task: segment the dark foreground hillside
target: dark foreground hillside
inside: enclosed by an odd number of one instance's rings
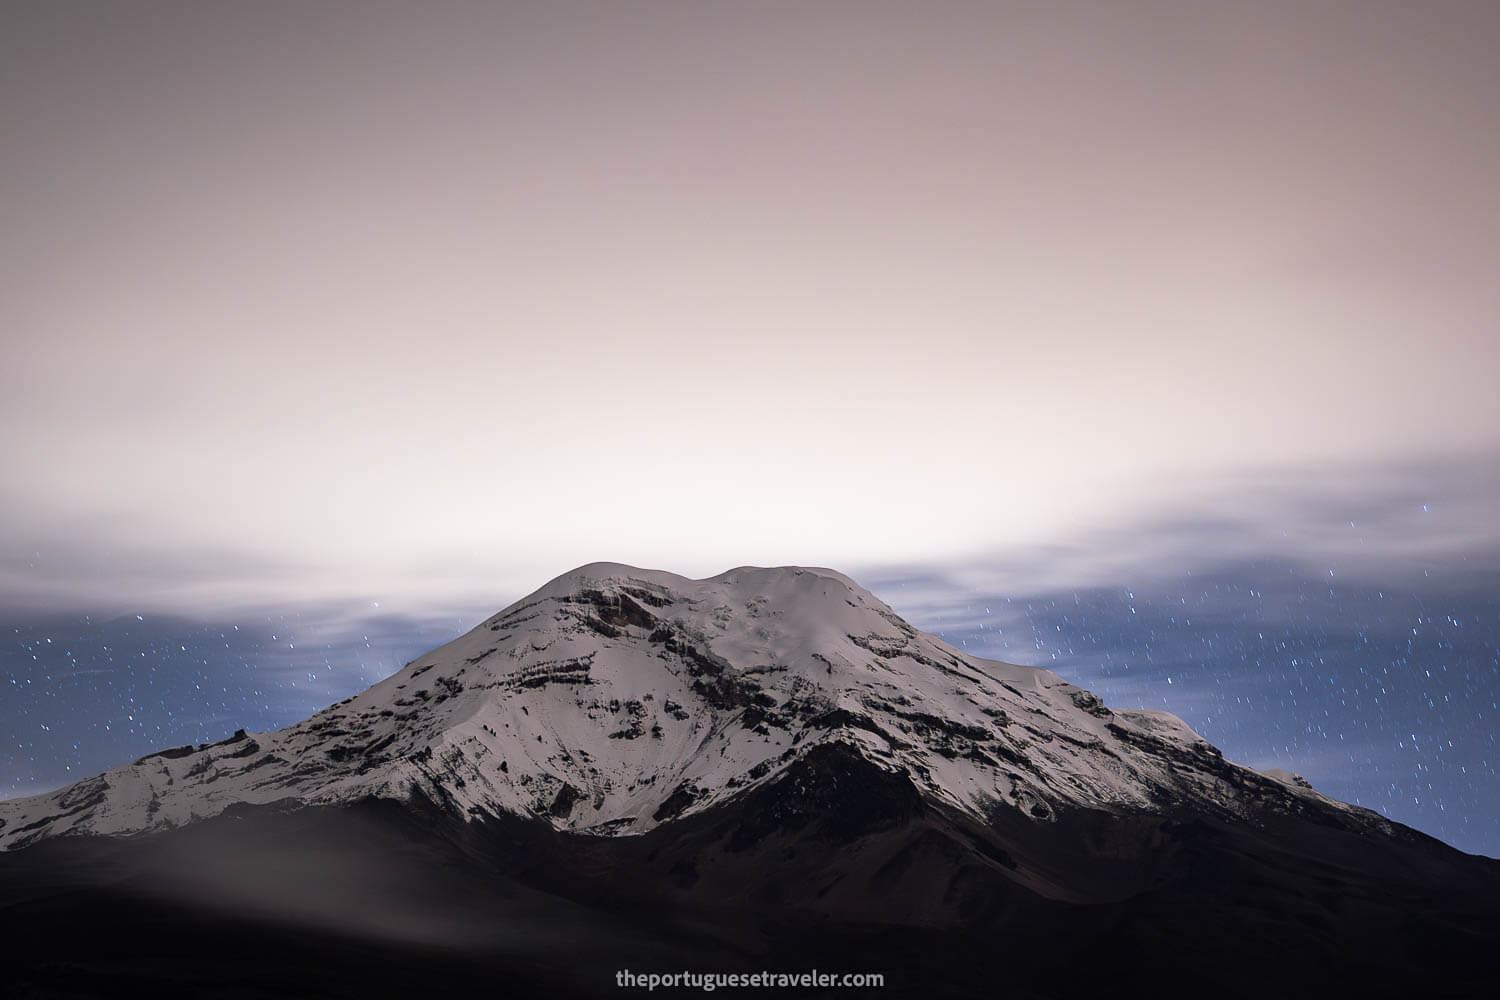
[[[430,803],[371,801],[344,807],[242,807],[212,821],[134,839],[58,838],[0,856],[0,940],[5,941],[5,994],[23,997],[170,996],[221,997],[615,996],[617,970],[882,972],[887,986],[860,995],[938,997],[1322,996],[1476,997],[1500,994],[1500,863],[1461,854],[1420,834],[1374,839],[1305,817],[1285,816],[1261,830],[1202,816],[1127,816],[1080,811],[1043,824],[1013,812],[983,824],[932,805],[908,782],[833,746],[802,759],[780,780],[713,809],[632,838],[584,838],[519,818],[461,824]],[[729,995],[838,995],[840,991],[726,990]]]

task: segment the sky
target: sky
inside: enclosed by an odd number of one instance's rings
[[[1500,635],[1500,256],[1500,9],[1489,3],[217,3],[9,3],[0,8],[0,636],[0,792],[49,787],[169,742],[291,722],[379,677],[574,565],[604,559],[705,577],[736,565],[827,565],[849,572],[917,624],[996,657],[1044,664],[1120,703],[1172,708],[1239,761],[1300,770],[1322,786],[1475,849],[1500,854],[1494,729]]]

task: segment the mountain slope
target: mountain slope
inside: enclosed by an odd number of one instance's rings
[[[1500,863],[1467,855],[1371,812],[1326,799],[1293,775],[1237,767],[1169,714],[1115,711],[1049,672],[972,658],[913,628],[847,578],[828,569],[740,569],[700,581],[612,564],[591,564],[567,574],[365,692],[288,729],[163,752],[52,794],[0,804],[0,939],[7,943],[7,989],[18,996],[172,995],[369,997],[513,992],[569,996],[615,995],[618,971],[872,971],[887,977],[882,996],[965,997],[1223,996],[1493,996],[1500,986]]]
[[[886,978],[882,996],[970,998],[1175,997],[1492,997],[1500,981],[1492,956],[1500,949],[1497,867],[1431,841],[1406,842],[1280,812],[1262,826],[1180,810],[1154,814],[1065,808],[1049,823],[1013,809],[985,823],[922,795],[906,775],[881,769],[851,744],[829,743],[796,760],[772,781],[637,836],[589,837],[511,814],[466,820],[420,793],[404,803],[375,798],[323,806],[237,806],[212,819],[142,837],[58,837],[0,855],[0,940],[6,941],[8,987],[16,997],[97,996],[152,991],[155,995],[372,997],[493,993],[617,996],[617,972],[873,971]]]
[[[1235,767],[1173,715],[1115,710],[1050,672],[971,657],[907,624],[875,597],[832,570],[742,568],[702,581],[600,562],[564,575],[361,694],[280,732],[240,734],[212,746],[170,749],[52,794],[0,803],[0,848],[10,849],[63,833],[121,834],[168,827],[216,815],[235,803],[334,803],[374,796],[404,799],[417,790],[464,816],[513,814],[540,818],[558,828],[600,834],[638,834],[676,817],[702,810],[766,781],[819,745],[848,744],[881,767],[907,775],[924,794],[977,818],[1016,809],[1044,824],[1068,807],[1157,811],[1175,802],[1248,818],[1269,810],[1316,810],[1356,826],[1395,830],[1376,814],[1326,800],[1304,785]]]

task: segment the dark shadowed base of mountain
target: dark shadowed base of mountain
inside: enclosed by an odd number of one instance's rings
[[[646,992],[616,987],[617,970],[882,972],[887,986],[860,995],[943,997],[1460,997],[1500,995],[1500,863],[1463,854],[1414,832],[1377,840],[1306,817],[1284,816],[1259,829],[1198,814],[1150,816],[1077,811],[1043,823],[1012,810],[982,823],[935,806],[906,781],[834,746],[800,760],[782,779],[718,807],[631,838],[584,838],[519,818],[460,823],[436,803],[369,801],[342,807],[240,807],[212,821],[134,839],[58,838],[0,856],[0,914],[6,995],[259,997],[610,996]],[[841,995],[839,990],[729,990],[730,995]]]

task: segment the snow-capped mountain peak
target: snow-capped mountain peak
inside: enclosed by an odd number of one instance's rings
[[[1011,809],[1044,823],[1070,807],[1158,810],[1182,801],[1245,815],[1265,806],[1296,810],[1317,801],[1377,823],[1375,814],[1328,802],[1309,788],[1232,765],[1176,717],[1160,712],[1116,711],[1049,671],[974,658],[911,626],[848,577],[829,569],[741,567],[702,581],[608,562],[573,569],[371,688],[296,725],[271,733],[241,733],[214,745],[166,750],[54,793],[0,804],[0,849],[66,833],[130,833],[214,816],[235,803],[330,803],[374,796],[404,799],[416,792],[463,816],[514,814],[539,818],[559,828],[602,835],[636,835],[770,781],[817,746],[842,743],[887,772],[906,775],[929,800],[980,818]]]

